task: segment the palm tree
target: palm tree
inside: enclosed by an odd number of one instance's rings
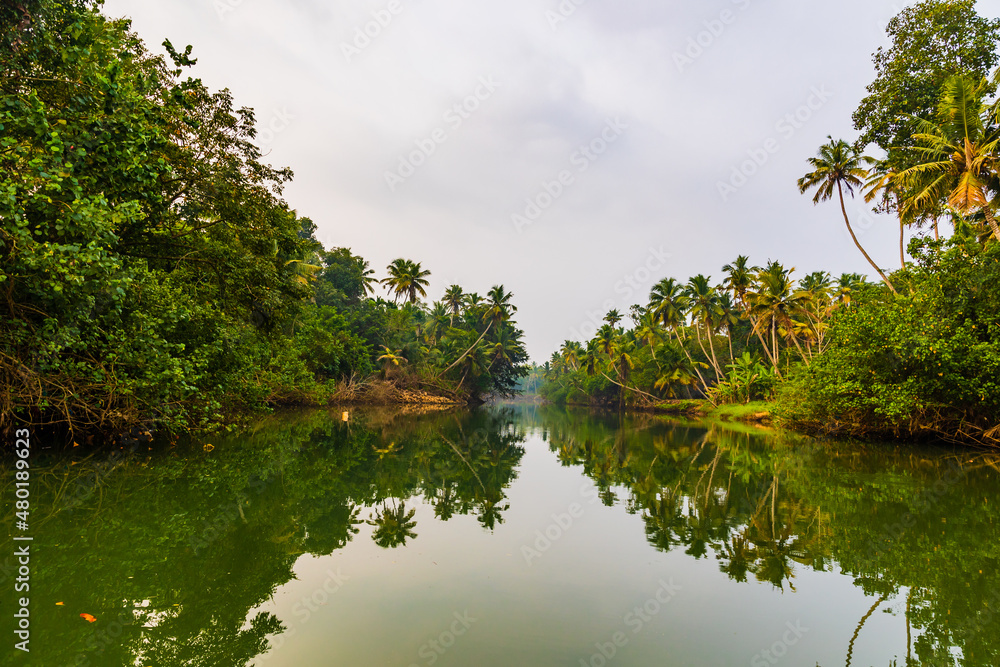
[[[899,173],[896,180],[913,192],[908,201],[913,207],[927,209],[942,201],[965,217],[978,210],[982,212],[995,238],[1000,242],[1000,228],[994,216],[992,196],[1000,191],[997,174],[1000,164],[1000,129],[996,124],[995,110],[987,110],[984,99],[988,89],[985,80],[975,84],[969,77],[956,75],[946,81],[943,87],[936,122],[914,118],[918,130],[913,136],[918,145],[910,150],[916,154],[917,164]]]
[[[741,308],[746,309],[746,294],[753,283],[755,275],[761,268],[749,266],[749,257],[739,255],[733,263],[724,265],[721,269],[726,273],[726,277],[723,281],[723,287],[731,293]]]
[[[518,309],[512,303],[512,293],[506,291],[502,285],[495,285],[488,293],[487,310],[483,316],[492,323],[506,322]]]
[[[651,311],[647,309],[643,309],[636,322],[635,335],[637,339],[645,344],[649,347],[653,360],[658,363],[655,352],[655,344],[661,340],[661,332],[656,315]]]
[[[672,278],[666,278],[655,284],[650,293],[649,310],[662,321],[663,326],[675,334],[680,343],[681,337],[677,330],[684,324],[689,303],[683,287],[679,282]]]
[[[690,278],[686,288],[686,294],[690,306],[689,310],[698,343],[708,359],[709,354],[702,343],[699,324],[704,327],[709,344],[713,366],[717,377],[721,378],[723,374],[718,362],[714,346],[714,332],[717,327],[716,323],[721,317],[721,312],[717,303],[717,295],[710,283],[710,279],[701,274]]]
[[[899,221],[899,248],[901,268],[905,268],[905,228],[913,219],[913,208],[906,205],[907,198],[903,192],[902,186],[898,178],[899,172],[888,160],[879,161],[868,158],[873,167],[865,184],[866,191],[864,197],[866,203],[871,203],[877,199],[876,211],[886,211],[895,210]]]
[[[883,272],[874,262],[859,242],[850,223],[844,200],[844,188],[853,196],[854,189],[862,187],[864,179],[868,178],[868,172],[861,166],[866,159],[849,144],[842,140],[833,140],[831,135],[828,143],[821,146],[816,157],[810,158],[809,162],[814,170],[797,181],[800,192],[805,193],[814,187],[817,191],[813,200],[815,204],[831,199],[835,191],[839,196],[842,213],[849,232],[856,246],[870,264],[875,269],[892,292],[897,292]]]
[[[834,290],[837,306],[848,306],[852,303],[853,294],[859,287],[865,284],[865,276],[855,273],[843,273],[837,280]]]
[[[772,362],[777,376],[781,378],[779,366],[780,354],[777,339],[782,329],[792,339],[804,359],[806,358],[794,334],[793,316],[801,314],[808,296],[799,291],[793,292],[794,283],[790,278],[791,270],[786,270],[777,262],[770,262],[766,268],[759,274],[757,287],[748,294],[750,305],[750,315],[754,325],[754,331],[758,336]],[[771,341],[770,350],[763,336],[764,331],[768,331]]]
[[[398,302],[399,298],[405,296],[410,303],[415,303],[418,295],[426,297],[426,288],[429,284],[427,277],[431,275],[430,271],[422,269],[421,264],[410,260],[399,258],[390,263],[387,268],[389,276],[381,281],[394,296],[394,301]]]
[[[617,323],[621,321],[623,317],[617,309],[613,309],[608,312],[604,317],[604,321],[608,323],[612,328],[616,327]]]
[[[580,365],[580,359],[582,352],[582,346],[579,342],[571,341],[565,341],[560,350],[560,353],[563,359],[573,370],[577,370]]]
[[[434,302],[428,316],[429,324],[424,331],[430,336],[431,346],[435,346],[440,338],[442,331],[446,331],[451,325],[447,305],[441,302]]]
[[[442,300],[448,308],[450,313],[450,321],[449,326],[454,326],[454,318],[461,313],[462,306],[465,304],[466,298],[462,288],[458,285],[452,285],[446,291]]]
[[[393,351],[388,347],[383,345],[384,353],[376,359],[376,360],[384,363],[384,373],[387,377],[389,372],[393,367],[398,367],[408,362],[406,358],[402,356],[403,351],[401,349]]]
[[[685,346],[680,331],[685,323],[689,300],[682,285],[672,278],[665,278],[651,288],[649,308],[659,319],[666,328],[674,334],[680,347],[697,374],[703,389],[707,389],[707,384],[698,367]]]
[[[734,360],[733,345],[733,326],[739,323],[740,319],[739,312],[736,306],[733,302],[731,295],[727,292],[720,291],[715,302],[719,312],[719,316],[718,325],[726,328],[731,364]]]

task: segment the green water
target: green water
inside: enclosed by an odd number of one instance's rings
[[[32,461],[31,653],[14,650],[14,542],[6,537],[0,552],[3,664],[54,667],[73,665],[225,666],[558,666],[819,665],[1000,665],[1000,528],[995,520],[1000,490],[995,458],[945,450],[836,445],[744,428],[526,407],[421,415],[368,411],[295,414],[272,418],[250,433],[98,456],[35,449]],[[15,532],[13,465],[8,459],[2,472],[5,536]]]

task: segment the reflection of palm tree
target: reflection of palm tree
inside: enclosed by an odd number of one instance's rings
[[[394,548],[405,545],[408,539],[416,538],[417,534],[413,530],[417,523],[412,520],[415,515],[415,509],[406,510],[404,502],[390,509],[383,508],[381,513],[377,513],[375,520],[368,520],[369,525],[377,526],[372,536],[374,543],[383,548]]]

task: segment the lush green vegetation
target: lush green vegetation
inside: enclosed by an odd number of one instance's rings
[[[315,240],[313,223],[290,209],[280,194],[293,172],[262,163],[252,110],[236,107],[228,90],[213,92],[183,72],[194,63],[190,47],[180,53],[165,41],[170,60],[152,55],[124,22],[106,19],[92,0],[3,4],[0,22],[0,429],[19,423],[49,424],[110,434],[141,423],[181,428],[202,427],[223,421],[235,410],[279,403],[325,403],[332,396],[362,398],[376,372],[398,386],[427,390],[461,401],[510,392],[522,374],[525,359],[510,294],[498,285],[484,298],[453,286],[442,303],[423,304],[428,272],[410,260],[396,259],[383,283],[395,300],[372,298],[374,279],[366,262],[342,247],[327,251]]]
[[[652,288],[648,303],[631,309],[632,329],[619,328],[620,312],[609,312],[604,326],[590,342],[567,341],[546,365],[542,394],[555,402],[651,406],[668,398],[702,396],[714,404],[778,398],[778,414],[789,424],[810,430],[867,436],[930,436],[1000,444],[1000,386],[1000,303],[996,296],[1000,242],[996,212],[1000,205],[1000,101],[995,96],[996,82],[985,77],[997,62],[1000,22],[979,18],[972,1],[925,0],[903,11],[888,27],[894,46],[875,55],[878,76],[854,118],[863,138],[854,144],[831,138],[809,162],[810,170],[797,185],[818,204],[832,199],[838,204],[851,238],[882,283],[868,283],[861,275],[845,274],[835,281],[825,272],[810,273],[797,282],[782,264],[773,260],[760,269],[743,256],[724,268],[720,285],[700,274],[683,283],[668,277]],[[896,213],[900,230],[900,268],[894,272],[879,266],[860,243],[849,218],[844,199],[858,194],[880,211]],[[931,230],[910,241],[908,262],[902,245],[906,228]],[[951,222],[954,234],[942,239],[938,220]],[[883,152],[877,159],[862,152],[870,142]]]
[[[255,609],[273,597],[276,588],[294,579],[294,565],[303,555],[326,556],[347,546],[362,531],[382,548],[396,548],[418,537],[421,529],[413,520],[413,504],[431,503],[437,522],[472,515],[486,531],[504,521],[506,491],[522,458],[524,434],[507,411],[480,412],[457,421],[451,413],[403,417],[394,409],[391,413],[373,410],[346,423],[325,411],[286,413],[257,424],[252,434],[212,436],[212,446],[187,442],[148,453],[146,446],[114,451],[109,457],[38,457],[33,461],[35,529],[48,536],[32,571],[32,631],[46,640],[31,643],[32,665],[250,665],[285,628],[275,615]],[[11,541],[0,561],[0,578],[12,592],[17,566]],[[0,491],[14,494],[13,466],[0,466]],[[93,625],[79,619],[80,611],[97,618]]]

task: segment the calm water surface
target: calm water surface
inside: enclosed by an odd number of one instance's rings
[[[101,456],[35,451],[32,489],[31,654],[13,650],[13,541],[7,538],[0,554],[5,664],[44,666],[429,666],[537,667],[668,666],[1000,665],[1000,531],[995,519],[1000,490],[996,458],[955,451],[836,445],[748,428],[530,407],[493,408],[471,413],[408,414],[372,411],[293,414],[272,418],[250,433]],[[6,535],[14,533],[13,473],[9,460],[2,471]]]

